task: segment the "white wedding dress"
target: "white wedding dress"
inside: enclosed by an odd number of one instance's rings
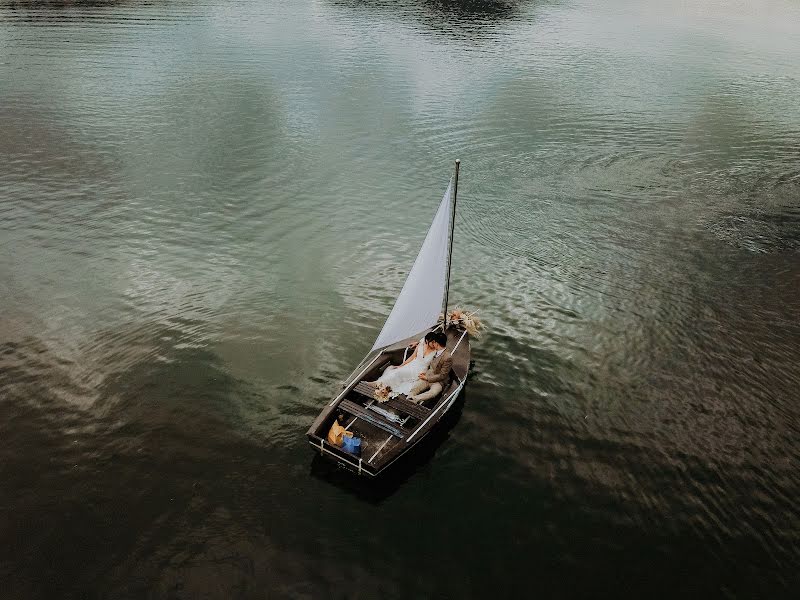
[[[389,395],[393,398],[401,394],[408,395],[413,387],[419,380],[418,376],[421,372],[426,371],[428,366],[436,354],[436,352],[429,352],[427,356],[424,355],[425,343],[424,338],[419,341],[415,353],[414,360],[403,366],[397,367],[388,367],[377,381],[384,384],[392,390]]]

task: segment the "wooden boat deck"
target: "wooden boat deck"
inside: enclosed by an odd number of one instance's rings
[[[382,406],[389,407],[407,415],[413,416],[419,419],[424,419],[431,413],[430,409],[408,400],[405,395],[401,395],[379,404]],[[373,394],[375,387],[365,381],[361,381],[353,388],[356,392],[370,399],[374,398]]]
[[[366,407],[358,404],[349,400],[343,400],[338,407],[348,413],[364,420],[387,432],[391,433],[401,439],[405,439],[412,431],[403,427],[403,426],[388,419],[375,412],[371,411]]]

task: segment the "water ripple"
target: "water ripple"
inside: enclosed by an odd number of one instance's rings
[[[788,1],[755,6],[606,3],[316,0],[294,3],[109,1],[0,2],[0,438],[0,508],[5,547],[0,570],[12,598],[110,596],[324,596],[346,588],[357,596],[439,596],[530,595],[530,580],[545,597],[591,597],[626,580],[628,596],[787,597],[797,587],[800,412],[797,408],[800,220],[798,8]],[[462,159],[451,295],[454,302],[478,308],[490,332],[475,342],[470,386],[441,437],[386,483],[363,488],[311,461],[302,433],[355,363],[367,352],[403,282],[457,157]]]

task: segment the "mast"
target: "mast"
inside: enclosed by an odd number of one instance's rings
[[[460,160],[455,160],[455,170],[451,213],[451,217],[448,246],[447,275],[443,305],[444,323],[444,331],[446,331],[448,324],[448,305],[451,267],[455,218],[457,195],[458,179],[460,164]]]

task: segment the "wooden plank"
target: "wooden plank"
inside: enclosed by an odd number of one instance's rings
[[[361,394],[370,398],[373,398],[373,393],[375,388],[366,381],[360,381],[355,385],[353,389],[357,392]]]
[[[404,440],[410,432],[407,429],[397,425],[360,405],[348,400],[344,400],[339,404],[339,408],[362,419],[375,426]]]
[[[419,419],[425,419],[430,413],[430,409],[410,401],[406,399],[403,395],[390,399],[387,402],[381,403],[381,406],[388,406],[401,412]],[[374,387],[363,381],[354,386],[355,391],[371,399],[373,398]]]
[[[415,403],[408,400],[403,397],[398,397],[389,400],[386,404],[390,407],[410,415],[419,419],[425,419],[430,413],[432,411],[428,408]]]

